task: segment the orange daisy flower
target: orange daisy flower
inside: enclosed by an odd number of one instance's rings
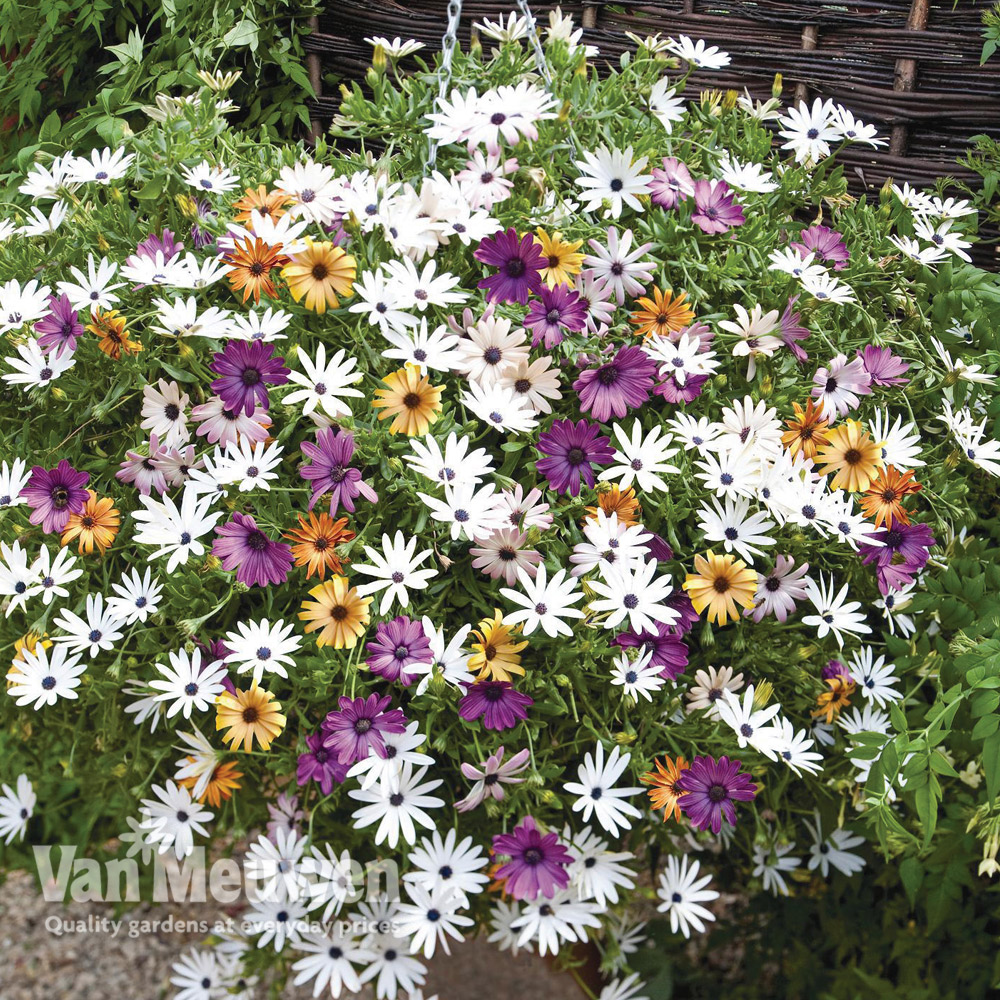
[[[797,403],[793,403],[795,417],[785,421],[790,430],[782,434],[782,442],[793,458],[800,453],[806,458],[811,460],[815,459],[818,447],[829,443],[825,433],[829,422],[823,418],[822,410],[817,408],[811,398],[804,409]]]
[[[200,804],[207,802],[215,808],[219,808],[223,800],[229,800],[232,796],[232,791],[240,788],[239,778],[243,777],[243,773],[236,771],[234,762],[223,762],[217,764],[205,789],[197,800]],[[194,788],[199,779],[196,774],[179,780],[178,784],[183,787]],[[194,763],[194,757],[187,757],[188,762]]]
[[[127,318],[115,310],[105,311],[98,309],[92,313],[92,322],[85,328],[100,339],[99,349],[114,360],[120,360],[122,354],[135,355],[144,349],[140,342],[131,340],[131,335],[127,328]]]
[[[347,253],[340,247],[328,242],[315,242],[307,238],[305,248],[293,254],[289,262],[281,271],[295,302],[303,301],[306,308],[323,315],[327,308],[337,309],[341,303],[338,297],[345,298],[352,296],[357,267],[355,258]]]
[[[718,555],[709,550],[704,556],[696,555],[694,559],[695,573],[687,575],[681,587],[687,591],[695,611],[699,614],[708,608],[708,621],[723,626],[731,619],[735,621],[741,617],[736,605],[749,608],[754,606],[757,587],[757,573],[732,554]]]
[[[98,498],[94,491],[88,489],[88,499],[80,512],[71,514],[61,537],[61,545],[65,546],[75,540],[79,539],[78,551],[82,554],[91,554],[96,546],[102,556],[115,539],[120,527],[120,513],[114,506],[114,501],[110,498]]]
[[[811,716],[815,718],[822,717],[827,724],[831,724],[842,709],[850,704],[850,698],[856,687],[855,681],[848,680],[841,676],[834,676],[824,680],[830,689],[820,694],[817,699],[817,709],[811,712]]]
[[[252,295],[255,303],[259,303],[261,292],[272,298],[277,294],[274,283],[270,275],[273,269],[283,267],[290,259],[280,252],[283,244],[269,245],[259,238],[246,237],[241,241],[235,241],[233,250],[224,255],[224,261],[232,267],[227,274],[232,289],[236,292],[243,290],[243,303]]]
[[[235,222],[245,222],[252,221],[251,213],[255,211],[264,216],[276,219],[285,214],[286,208],[291,199],[284,192],[277,190],[268,192],[264,184],[260,184],[256,189],[247,188],[244,196],[233,203],[233,207],[239,210],[235,218]]]
[[[658,288],[653,289],[653,298],[641,297],[637,301],[643,308],[631,314],[631,322],[637,326],[637,334],[647,337],[654,335],[665,336],[671,332],[676,332],[689,325],[694,318],[695,314],[686,301],[686,292],[681,292],[675,297],[673,291],[669,289],[662,291]]]
[[[690,765],[685,760],[683,756],[678,756],[675,761],[665,756],[662,763],[654,758],[655,771],[644,773],[640,778],[643,783],[651,786],[647,792],[654,810],[664,809],[663,821],[666,822],[672,812],[675,821],[681,821],[681,812],[678,801],[686,792],[677,788],[676,783],[683,771],[689,769]]]
[[[870,436],[864,426],[859,421],[848,419],[841,424],[827,432],[828,443],[817,451],[817,461],[821,466],[819,471],[823,475],[834,472],[829,488],[835,490],[842,489],[852,493],[866,491],[882,464],[881,448]]]
[[[296,543],[291,547],[296,566],[307,565],[307,580],[315,573],[322,581],[328,569],[339,575],[343,574],[343,562],[349,562],[348,558],[338,555],[335,549],[336,545],[352,540],[356,537],[355,532],[346,529],[347,517],[335,521],[325,512],[318,516],[311,512],[308,518],[298,515],[299,527],[284,534],[284,538]]]
[[[922,490],[922,485],[914,480],[914,471],[909,471],[902,473],[890,465],[878,473],[861,499],[861,507],[865,517],[874,518],[875,528],[880,527],[884,523],[887,529],[891,529],[894,521],[906,525],[910,523],[909,515],[902,506],[903,499]]]
[[[628,487],[623,490],[616,484],[608,488],[598,487],[597,506],[586,508],[588,519],[597,520],[598,509],[603,511],[608,518],[616,512],[620,524],[629,526],[639,523],[641,508],[633,487]]]

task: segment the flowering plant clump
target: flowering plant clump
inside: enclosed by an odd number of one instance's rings
[[[0,571],[7,687],[0,704],[0,827],[6,864],[29,864],[31,844],[74,842],[99,855],[188,857],[195,847],[253,839],[249,860],[272,868],[242,936],[187,953],[174,968],[178,996],[216,998],[263,975],[393,999],[419,990],[431,955],[481,928],[501,950],[532,950],[578,966],[583,942],[599,949],[606,997],[666,996],[687,938],[736,928],[762,994],[852,995],[881,982],[891,948],[902,988],[925,984],[953,923],[968,930],[970,951],[948,976],[972,996],[991,976],[982,886],[1000,870],[1000,646],[996,631],[997,367],[1000,281],[969,263],[977,216],[969,203],[895,184],[861,200],[848,195],[837,151],[884,141],[846,108],[692,89],[689,74],[728,65],[729,55],[690,39],[644,38],[603,77],[570,20],[554,12],[538,50],[523,18],[480,25],[491,46],[456,53],[448,77],[399,67],[420,45],[377,40],[369,95],[346,89],[334,145],[279,147],[226,125],[227,102],[211,87],[130,128],[120,148],[39,157],[19,186],[23,201],[1,223]],[[335,891],[344,858],[401,865],[404,898],[353,903]],[[789,971],[773,957],[789,933],[797,948],[829,935],[838,956]],[[926,928],[910,945],[858,929],[877,907]],[[371,917],[383,930],[314,929],[339,913]],[[320,872],[309,893],[290,871]]]

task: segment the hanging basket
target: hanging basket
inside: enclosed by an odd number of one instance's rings
[[[945,174],[972,184],[978,176],[955,164],[974,133],[1000,138],[1000,59],[980,67],[980,17],[984,5],[973,0],[865,0],[837,3],[803,0],[624,0],[615,4],[563,2],[560,8],[584,27],[584,41],[600,48],[597,65],[635,47],[625,33],[676,35],[684,33],[724,48],[733,58],[727,70],[693,74],[693,87],[747,89],[756,99],[769,97],[776,72],[783,75],[786,98],[829,97],[849,108],[889,138],[888,146],[881,150],[849,149],[840,154],[853,191],[878,190],[888,177],[923,187]],[[371,59],[371,47],[363,39],[376,35],[413,38],[437,49],[448,18],[443,0],[371,3],[366,0],[339,0],[314,20],[314,33],[305,39],[318,96],[313,103],[314,131],[322,131],[339,108],[338,92],[322,94],[321,79],[330,73],[345,81],[362,77]],[[497,0],[465,0],[458,34],[461,44],[468,44],[472,22],[515,8]],[[556,4],[531,4],[542,25]]]

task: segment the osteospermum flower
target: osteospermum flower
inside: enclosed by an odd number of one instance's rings
[[[282,252],[282,244],[269,245],[259,237],[248,236],[242,240],[235,240],[231,251],[227,252],[221,260],[231,268],[226,275],[234,292],[242,291],[244,304],[252,294],[255,303],[259,303],[262,291],[268,298],[275,298],[277,293],[271,273],[276,268],[280,268],[289,262],[289,257]]]
[[[508,834],[501,834],[493,837],[493,849],[496,854],[510,858],[495,872],[497,879],[504,879],[504,890],[517,900],[534,900],[540,895],[550,899],[569,884],[568,868],[573,862],[572,856],[560,842],[557,833],[542,834],[532,816],[527,816]]]
[[[909,514],[901,504],[905,498],[922,490],[922,485],[914,480],[914,471],[901,472],[891,465],[877,472],[860,501],[864,516],[873,519],[876,529],[884,524],[887,529],[891,529],[894,521],[907,526],[910,522]]]
[[[610,203],[604,215],[618,219],[624,206],[640,212],[643,206],[638,197],[649,193],[649,176],[642,173],[648,162],[648,157],[644,156],[633,162],[633,151],[631,146],[623,150],[610,149],[603,145],[593,152],[582,151],[583,160],[575,163],[580,173],[575,184],[584,189],[583,198],[587,199],[584,209],[589,211],[601,207],[604,202]]]
[[[706,234],[722,234],[746,222],[742,207],[735,201],[735,196],[724,180],[699,180],[694,182],[694,208],[690,220]]]
[[[853,679],[838,674],[823,679],[828,689],[822,692],[817,698],[817,708],[811,712],[812,718],[821,718],[827,725],[831,724],[843,708],[850,704],[850,699],[854,692],[856,685]]]
[[[597,506],[586,508],[588,519],[597,520],[599,509],[609,518],[614,513],[617,517],[619,523],[626,526],[638,525],[641,512],[641,508],[633,487],[622,488],[616,484],[609,486],[605,481],[597,485]]]
[[[581,331],[586,323],[587,309],[579,294],[565,285],[560,284],[550,288],[546,286],[541,289],[540,299],[532,299],[523,324],[533,331],[532,344],[537,347],[542,342],[547,349],[555,348],[563,339],[563,331]]]
[[[357,267],[355,258],[344,251],[341,247],[329,242],[314,242],[307,237],[304,249],[290,254],[290,261],[282,269],[282,275],[288,286],[289,291],[296,302],[302,301],[307,309],[323,314],[327,308],[337,309],[340,303],[339,298],[351,297]]]
[[[629,409],[641,406],[649,399],[653,386],[653,378],[656,372],[656,363],[640,347],[622,347],[612,359],[597,368],[583,371],[573,385],[574,390],[580,395],[580,408],[582,412],[590,412],[594,419],[602,422],[607,421],[612,414],[620,418],[625,416]]]
[[[740,771],[741,762],[722,755],[717,761],[709,756],[697,756],[677,780],[676,787],[684,793],[678,801],[681,811],[687,815],[695,828],[700,830],[711,829],[717,836],[721,831],[723,817],[733,827],[736,823],[735,802],[753,800],[758,788],[750,779],[750,775]]]
[[[291,199],[285,192],[278,190],[268,191],[265,185],[259,184],[256,189],[249,187],[245,189],[245,195],[233,202],[232,207],[238,211],[233,220],[239,223],[251,221],[252,213],[255,212],[267,218],[276,219],[285,214],[287,206]]]
[[[234,412],[242,410],[247,416],[253,416],[258,403],[266,410],[269,406],[268,386],[285,385],[289,380],[290,370],[284,366],[284,357],[274,357],[271,346],[261,341],[248,342],[228,340],[222,352],[216,352],[208,367],[220,376],[211,383],[211,388],[221,399],[225,407]]]
[[[579,250],[583,241],[564,241],[559,232],[549,235],[544,229],[538,228],[536,234],[545,264],[540,273],[549,288],[554,288],[559,285],[573,286],[574,276],[580,272],[584,256]]]
[[[653,810],[664,809],[663,821],[666,822],[671,815],[679,823],[682,815],[678,800],[686,793],[677,786],[677,781],[690,766],[682,756],[672,759],[665,755],[662,762],[654,758],[655,770],[644,773],[640,778],[643,783],[651,786],[647,791]]]
[[[429,642],[421,623],[403,615],[390,621],[378,624],[374,640],[366,644],[368,656],[366,661],[371,671],[389,681],[397,681],[406,687],[416,679],[416,673],[408,673],[408,668],[417,665],[429,666],[433,659]]]
[[[459,709],[460,717],[468,721],[474,721],[482,718],[484,727],[491,730],[505,730],[513,727],[527,716],[526,708],[533,704],[534,700],[528,696],[515,690],[508,681],[478,681],[469,687],[460,702]]]
[[[307,623],[304,627],[307,633],[319,631],[317,646],[331,646],[335,649],[353,649],[364,632],[369,620],[369,608],[373,598],[363,598],[344,576],[335,575],[331,579],[310,590],[308,595],[316,600],[303,602],[298,618]]]
[[[349,765],[367,759],[373,752],[383,758],[386,754],[385,736],[403,733],[406,729],[406,719],[401,710],[389,708],[391,700],[390,696],[373,693],[366,698],[340,697],[338,701],[339,708],[329,713],[322,723],[323,745],[335,753],[341,764]]]
[[[291,550],[296,566],[306,566],[306,577],[308,581],[315,573],[322,582],[328,569],[338,575],[343,575],[343,563],[350,560],[336,552],[336,546],[354,540],[355,532],[347,528],[348,518],[341,518],[335,521],[326,513],[317,514],[311,513],[306,517],[298,515],[299,527],[284,533],[282,537],[293,543]]]
[[[736,604],[746,608],[753,607],[758,575],[742,561],[730,554],[719,556],[710,551],[703,556],[695,556],[695,574],[688,574],[682,586],[690,598],[694,608],[699,614],[707,608],[709,621],[723,626],[730,620],[736,621],[740,616]]]
[[[641,297],[636,300],[640,307],[629,316],[638,336],[649,337],[655,335],[665,337],[672,333],[676,333],[688,326],[694,318],[694,312],[686,301],[687,297],[685,291],[675,295],[671,289],[653,288],[652,297]]]
[[[869,435],[865,426],[858,421],[848,419],[841,424],[824,432],[828,442],[817,450],[816,460],[822,475],[834,474],[830,484],[831,489],[842,489],[852,493],[866,491],[882,463],[880,446]]]
[[[461,765],[462,775],[475,783],[466,797],[456,804],[457,811],[464,812],[474,809],[488,798],[498,801],[503,801],[505,797],[504,784],[522,784],[526,779],[517,776],[530,766],[530,750],[526,748],[516,753],[504,762],[505,747],[501,746],[477,767],[464,761]],[[448,838],[453,839],[454,830],[448,832]]]
[[[311,510],[325,494],[330,494],[329,513],[331,517],[335,516],[341,505],[350,513],[355,513],[354,499],[360,495],[373,504],[378,501],[378,495],[364,480],[360,470],[350,466],[354,453],[354,436],[347,432],[337,433],[336,428],[325,428],[318,431],[316,443],[305,441],[300,446],[303,454],[311,460],[300,467],[299,474],[304,480],[313,483],[309,506]]]
[[[864,565],[875,564],[880,593],[884,596],[891,590],[900,590],[912,582],[916,575],[929,561],[929,551],[937,542],[929,526],[925,524],[905,524],[898,521],[892,527],[870,534],[870,541],[861,545],[859,549]]]
[[[815,459],[818,447],[828,444],[826,432],[829,425],[823,414],[823,410],[815,405],[810,398],[804,410],[797,402],[793,403],[795,417],[784,421],[790,429],[782,434],[781,441],[793,457],[800,455],[808,459]]]
[[[143,350],[142,344],[131,339],[131,335],[127,327],[127,318],[115,310],[105,311],[98,309],[92,313],[91,322],[85,328],[99,338],[98,346],[100,350],[114,360],[120,360],[122,354],[135,355]]]
[[[819,401],[818,405],[825,419],[832,420],[838,416],[844,416],[859,404],[859,396],[871,394],[871,376],[865,368],[863,359],[859,356],[848,362],[845,355],[839,353],[827,366],[818,369],[813,379],[814,387],[811,395]]]
[[[663,901],[656,909],[669,915],[671,929],[675,934],[679,931],[688,939],[692,928],[700,933],[705,932],[705,923],[716,920],[714,914],[701,904],[717,899],[720,895],[717,891],[706,888],[711,879],[707,874],[699,879],[700,861],[691,861],[687,855],[680,858],[673,856],[668,857],[666,870],[660,875],[660,886],[656,894]]]
[[[236,570],[237,580],[249,586],[257,585],[262,587],[285,582],[293,562],[290,546],[274,541],[258,527],[255,518],[235,511],[232,519],[223,526],[214,528],[218,537],[213,544],[212,553],[222,560],[223,569],[229,571]]]
[[[472,633],[478,640],[472,644],[473,654],[469,659],[467,666],[470,672],[478,672],[478,680],[512,681],[511,674],[524,675],[524,668],[520,665],[521,657],[519,652],[528,646],[528,641],[516,642],[513,637],[514,629],[504,623],[502,611],[496,609],[492,618],[485,618],[480,621],[479,628]]]
[[[422,374],[419,366],[409,364],[387,376],[382,380],[387,388],[377,389],[371,407],[383,411],[378,413],[378,420],[394,419],[388,430],[392,434],[402,432],[409,436],[426,434],[429,428],[440,416],[443,387],[431,385],[429,376]]]
[[[84,334],[84,326],[79,320],[77,311],[71,303],[65,292],[57,298],[51,294],[49,298],[49,311],[46,316],[36,322],[34,327],[37,338],[38,348],[44,352],[54,351],[59,354],[75,351],[78,339]]]
[[[542,285],[541,270],[546,267],[546,260],[539,245],[530,233],[519,238],[514,228],[510,228],[483,240],[473,255],[476,260],[488,266],[497,268],[498,272],[480,280],[477,287],[486,289],[488,301],[527,303],[530,293],[540,294]]]
[[[269,750],[272,741],[281,734],[287,721],[286,716],[281,713],[281,704],[275,700],[274,695],[252,683],[250,690],[225,691],[217,697],[216,730],[227,729],[221,738],[233,749],[237,749],[242,742],[242,751],[251,752],[255,739],[263,751]]]
[[[88,499],[80,512],[71,514],[62,533],[61,545],[65,546],[74,541],[79,540],[78,551],[82,554],[91,554],[96,546],[102,556],[113,542],[118,532],[120,524],[119,512],[114,506],[114,500],[107,498],[98,498],[94,491],[88,490]]]
[[[614,453],[609,440],[601,435],[600,426],[582,419],[575,423],[571,420],[555,420],[547,431],[539,435],[537,448],[544,457],[536,463],[537,470],[545,475],[552,489],[575,496],[579,495],[582,482],[592,488],[596,480],[593,465],[607,465],[612,461]]]
[[[50,533],[54,532],[61,533],[65,528],[71,515],[82,511],[90,496],[90,491],[85,488],[90,478],[89,473],[77,471],[63,458],[52,470],[39,466],[34,466],[27,484],[20,490],[20,496],[24,498],[31,509],[29,520],[33,525],[41,524],[43,532]]]

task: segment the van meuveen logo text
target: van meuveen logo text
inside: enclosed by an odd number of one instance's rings
[[[139,863],[134,858],[103,860],[77,856],[77,845],[47,845],[33,847],[35,863],[44,899],[50,902],[149,902],[214,901],[224,905],[246,900],[302,899],[316,906],[328,904],[333,912],[340,905],[360,900],[399,899],[399,872],[395,861],[387,860],[363,865],[353,859],[342,858],[335,862],[310,856],[299,861],[246,858],[243,863],[233,858],[220,858],[209,864],[204,847],[197,847],[180,862],[172,854],[154,855],[151,864],[152,879],[142,879]]]

